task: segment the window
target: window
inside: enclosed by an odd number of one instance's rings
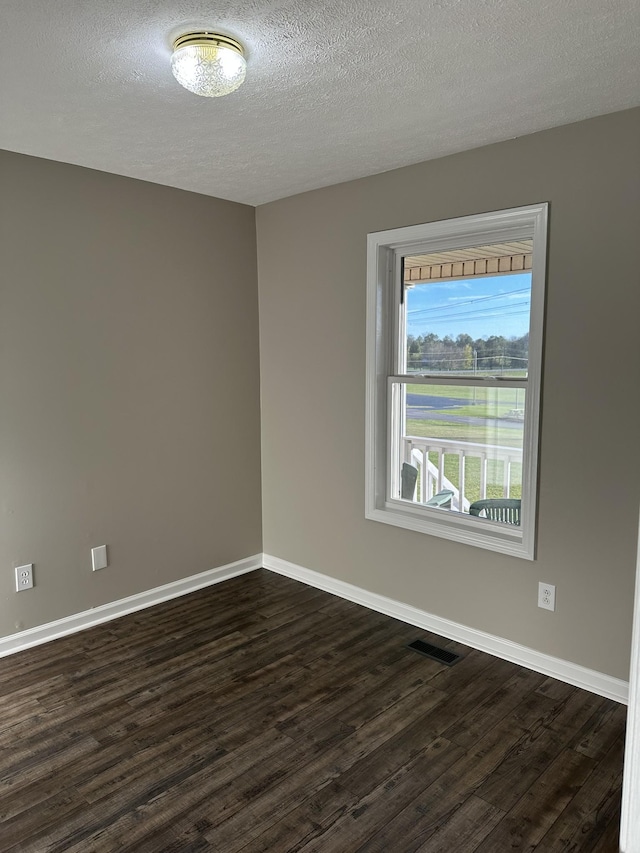
[[[374,233],[368,236],[366,503],[366,518],[534,560],[537,487],[539,410],[546,261],[547,204],[543,204]]]

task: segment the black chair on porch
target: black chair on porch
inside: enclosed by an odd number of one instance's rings
[[[520,525],[521,507],[521,499],[516,499],[502,498],[500,499],[484,499],[473,502],[469,508],[469,514],[475,516],[484,517],[490,520],[516,525]]]

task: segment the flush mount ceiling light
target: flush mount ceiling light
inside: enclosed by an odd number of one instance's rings
[[[229,94],[235,90],[243,83],[246,73],[246,62],[241,44],[230,37],[211,32],[191,32],[177,38],[173,46],[172,71],[177,81],[184,87],[195,94],[207,97],[217,97]]]

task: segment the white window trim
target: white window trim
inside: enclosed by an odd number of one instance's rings
[[[535,559],[540,404],[545,291],[548,203],[534,205],[372,233],[368,235],[367,262],[366,416],[365,518],[531,560]],[[523,515],[521,525],[516,527],[391,499],[388,495],[388,442],[389,434],[387,394],[388,378],[393,375],[393,348],[396,344],[397,316],[393,317],[398,301],[394,290],[401,285],[396,269],[398,255],[468,247],[533,238],[532,278],[527,403],[525,414],[523,460]]]

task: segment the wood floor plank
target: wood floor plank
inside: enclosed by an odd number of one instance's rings
[[[601,759],[607,754],[618,738],[620,729],[626,726],[627,706],[610,703],[604,703],[597,711],[583,726],[570,741],[570,745],[579,752],[595,759]]]
[[[571,685],[553,678],[547,677],[536,691],[539,694],[558,701],[563,701],[570,697],[573,693],[575,689]]]
[[[73,816],[86,809],[87,805],[74,789],[65,789],[60,792],[42,800],[22,811],[17,820],[7,819],[3,821],[0,836],[3,850],[26,850],[28,843],[33,842],[34,835],[38,834],[39,838],[33,850],[45,850],[45,843],[42,839],[50,831],[55,831],[55,827],[72,820]]]
[[[436,831],[426,843],[417,848],[416,853],[450,853],[454,850],[458,853],[474,853],[480,844],[504,816],[504,812],[475,796],[470,796],[457,811],[452,814],[451,818]]]
[[[482,701],[476,701],[467,713],[457,718],[450,726],[443,731],[443,735],[454,742],[462,746],[469,747],[481,737],[490,728],[502,720],[518,706],[526,696],[540,684],[544,677],[529,670],[520,669],[510,678],[506,680],[499,680],[498,686]]]
[[[566,748],[520,799],[504,818],[477,849],[475,853],[494,853],[498,850],[534,851],[546,833],[594,770],[594,760]]]
[[[498,687],[505,684],[513,674],[513,668],[506,662],[472,650],[465,659],[462,671],[454,672],[461,664],[450,668],[444,667],[431,679],[430,684],[446,692],[448,697],[439,707],[437,713],[431,716],[430,723],[434,734],[445,734],[456,722],[475,710],[482,704],[487,701]],[[480,724],[477,740],[486,733],[488,726]]]
[[[619,843],[620,810],[618,809],[613,819],[607,825],[604,831],[599,839],[593,847],[586,853],[619,853],[620,848]],[[574,850],[580,850],[577,846]]]
[[[405,808],[363,847],[363,851],[381,853],[392,848],[395,838],[403,838],[403,848],[408,852],[416,850],[427,842],[440,827],[445,825],[466,800],[486,781],[518,742],[527,734],[528,728],[538,720],[540,715],[539,702],[542,698],[531,694],[518,708],[516,713],[505,719],[491,729],[462,757],[444,772],[414,800],[406,804]]]
[[[507,811],[521,798],[547,767],[551,765],[563,749],[563,742],[552,733],[538,726],[534,732],[526,732],[512,744],[508,752],[485,781],[477,789],[477,794],[487,802],[497,807]]]
[[[340,785],[362,798],[375,787],[386,784],[387,780],[427,749],[433,757],[439,755],[438,750],[444,746],[448,747],[451,742],[439,736],[434,736],[428,725],[432,711],[429,711],[414,722],[402,729],[371,752],[359,760],[340,775]],[[457,749],[447,748],[447,760],[456,761],[465,754],[462,748]]]
[[[353,851],[361,849],[378,832],[402,810],[406,802],[417,795],[445,770],[450,767],[462,753],[462,748],[440,738],[431,741],[414,757],[389,777],[366,793],[344,816],[322,828],[316,837],[300,848],[303,853],[323,853],[327,851]],[[389,846],[381,849],[393,850],[393,844],[406,843],[402,836],[396,836],[394,841],[389,840]]]
[[[311,730],[314,726],[333,713],[340,713],[363,696],[371,696],[373,684],[377,685],[386,669],[387,662],[391,664],[394,672],[400,673],[406,667],[411,667],[413,671],[424,679],[428,679],[431,687],[437,687],[439,683],[436,679],[446,667],[398,647],[396,640],[391,637],[391,657],[389,661],[380,657],[383,646],[376,646],[376,653],[367,654],[367,658],[358,657],[361,675],[352,680],[343,682],[330,704],[325,702],[313,709],[309,709],[297,718],[291,718],[281,727],[291,735]],[[485,673],[491,662],[477,657],[470,657],[468,665],[460,675],[460,686],[468,687],[480,672]],[[451,697],[447,695],[445,700],[446,704],[441,710],[442,728],[446,727],[445,720],[450,722],[453,714],[460,710],[460,703],[473,702],[474,698],[471,690],[464,690],[464,700],[460,695],[457,703],[451,701]]]
[[[413,686],[407,685],[407,692],[397,700],[387,712],[360,718],[355,722],[346,722],[341,718],[333,718],[324,725],[297,740],[284,758],[284,764],[279,768],[271,764],[267,778],[271,790],[267,791],[263,781],[255,782],[248,788],[240,787],[237,792],[249,809],[253,808],[254,822],[264,812],[271,813],[274,807],[282,808],[284,804],[294,803],[298,792],[314,780],[316,785],[321,785],[338,776],[354,763],[389,738],[400,729],[424,714],[425,710],[439,701],[442,695],[433,689],[421,705],[415,701]]]
[[[400,698],[385,712],[366,718],[360,718],[354,723],[346,722],[342,719],[334,721],[345,728],[340,729],[341,734],[346,730],[346,738],[322,754],[312,753],[313,761],[305,761],[299,769],[289,765],[285,776],[280,780],[273,780],[268,789],[254,788],[244,793],[247,802],[244,810],[225,822],[215,833],[207,833],[207,838],[229,852],[239,850],[238,839],[247,820],[247,811],[252,827],[246,831],[245,838],[257,834],[281,814],[285,814],[299,804],[301,791],[311,790],[341,776],[346,770],[416,719],[424,716],[426,709],[441,699],[436,690],[432,694],[421,703],[416,702],[412,693]],[[304,745],[303,757],[309,755],[308,747],[313,747],[319,734],[315,731],[298,742]]]
[[[326,692],[315,701],[308,703],[298,711],[289,713],[277,724],[279,728],[293,738],[301,737],[321,725],[332,717],[345,712],[352,706],[375,691],[380,683],[395,674],[401,676],[407,672],[415,674],[415,661],[408,657],[402,649],[398,649],[392,638],[378,647],[381,654],[370,668],[363,667],[362,657],[358,657],[353,668],[348,665],[344,682],[332,666],[311,667],[311,676],[321,688],[326,688]]]
[[[592,694],[575,690],[567,696],[555,702],[529,731],[518,740],[489,778],[476,790],[479,797],[508,812],[543,772],[556,758],[571,740],[571,733],[574,727],[581,727],[592,715],[594,708],[601,708],[605,700]]]
[[[170,826],[175,834],[175,818],[186,810],[190,813],[189,821],[196,815],[208,817],[212,821],[223,822],[243,808],[250,799],[285,778],[292,769],[309,762],[329,748],[347,737],[349,733],[348,728],[336,723],[319,737],[317,741],[297,750],[285,749],[271,755],[269,760],[257,764],[254,759],[243,773],[227,773],[225,783],[216,768],[203,762],[186,767],[179,773],[156,783],[152,789],[134,784],[134,797],[128,796],[128,809],[124,804],[106,817],[97,815],[91,831],[101,830],[101,835],[115,845],[117,838],[126,838],[126,844],[122,849],[133,852],[141,839],[163,826]],[[81,853],[88,837],[77,832],[73,845],[63,848],[70,853]],[[96,808],[105,800],[96,801]]]
[[[297,850],[310,843],[338,821],[357,801],[357,796],[344,789],[339,783],[332,781],[308,798],[304,799],[297,807],[272,824],[268,829],[245,844],[244,834],[239,837],[237,849],[244,853],[271,853],[278,850]]]
[[[75,763],[85,755],[92,753],[99,747],[95,738],[84,736],[76,736],[75,733],[57,732],[51,734],[47,740],[40,739],[36,747],[30,748],[29,744],[18,746],[13,751],[5,750],[2,755],[2,773],[0,777],[0,796],[10,791],[18,782],[30,781],[53,774],[61,763]]]
[[[484,853],[525,850],[541,853],[612,853],[617,847],[625,711],[624,707],[269,572],[255,572],[0,660],[0,852],[5,853],[294,853],[354,853],[358,851]],[[450,668],[409,651],[405,645],[418,638],[464,653],[463,661]]]
[[[598,843],[612,821],[619,816],[624,739],[620,736],[563,811],[560,820],[555,821],[542,839],[540,845],[542,849],[589,853]],[[615,843],[609,850],[618,853],[618,839],[616,834]]]
[[[257,783],[257,774],[266,767],[276,766],[287,758],[290,739],[273,729],[268,729],[247,740],[232,753],[228,753],[218,760],[213,771],[211,767],[195,773],[175,791],[170,788],[155,798],[153,802],[123,816],[109,827],[109,834],[115,844],[120,838],[126,838],[125,850],[138,853],[138,848],[148,843],[150,838],[162,837],[163,833],[177,844],[207,843],[203,834],[213,826],[220,812],[224,820],[225,810],[224,795],[241,780],[246,784]],[[213,810],[215,816],[212,821],[206,817]],[[329,738],[335,737],[335,732],[331,732]]]

